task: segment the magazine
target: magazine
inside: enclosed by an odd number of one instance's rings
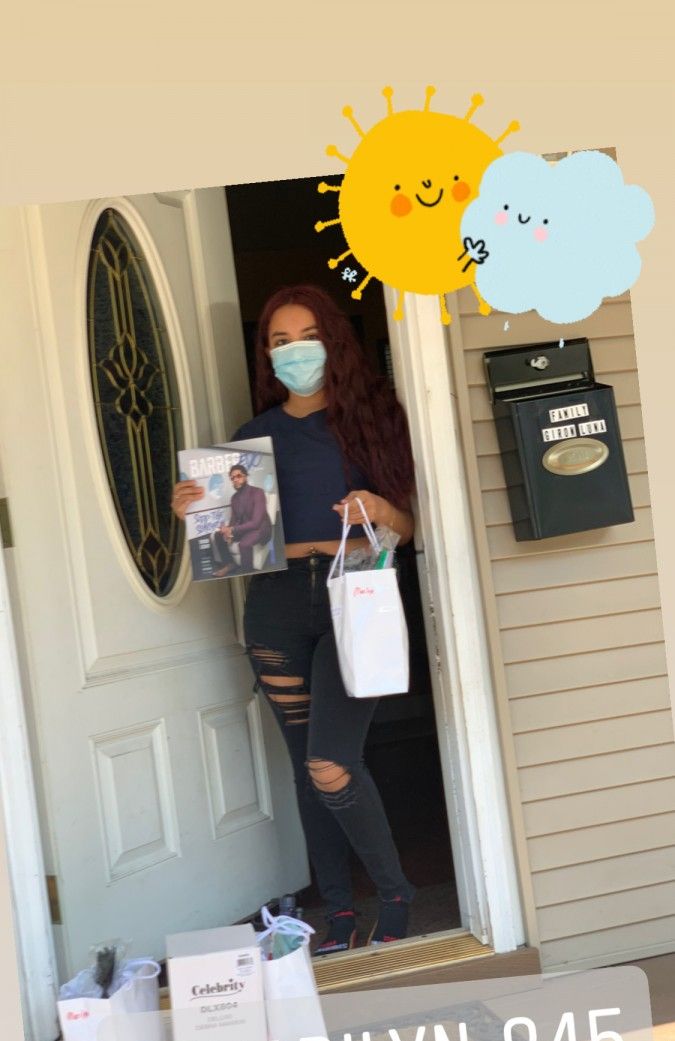
[[[284,549],[284,536],[280,511],[277,478],[271,437],[259,437],[211,447],[181,450],[178,454],[180,480],[195,479],[204,489],[204,496],[190,504],[184,517],[194,580],[205,580],[277,571],[287,567]]]

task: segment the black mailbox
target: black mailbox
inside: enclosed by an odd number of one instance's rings
[[[484,356],[516,540],[534,540],[629,522],[634,518],[612,387],[595,382],[588,340],[583,338],[566,341],[562,347],[557,343],[543,343],[487,352]]]

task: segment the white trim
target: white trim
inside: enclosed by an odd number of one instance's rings
[[[397,384],[407,412],[417,465],[419,521],[426,554],[438,660],[432,671],[451,837],[467,927],[483,942],[489,942],[497,953],[509,952],[525,941],[525,936],[499,742],[489,654],[467,488],[448,343],[436,297],[406,294],[404,320],[396,323],[392,318],[395,302],[394,290],[384,289]]]
[[[225,344],[218,345],[214,320],[214,301],[206,256],[209,251],[209,234],[213,235],[213,226],[218,228],[220,250],[227,259],[226,265],[236,277],[229,216],[224,188],[196,189],[185,193],[165,193],[157,198],[168,205],[183,206],[186,235],[197,319],[199,328],[212,444],[225,443],[238,425],[237,418],[225,413],[222,396],[223,374],[219,369],[219,355]],[[237,642],[245,647],[243,624],[245,594],[245,580],[239,576],[228,581]],[[240,324],[240,311],[237,298],[237,325],[242,357],[242,388],[248,398],[248,376],[244,359],[245,347]],[[234,375],[231,363],[226,377],[231,381]],[[219,270],[211,275],[216,278],[226,273],[218,266]],[[226,274],[222,284],[228,283]],[[222,323],[218,332],[222,336]]]
[[[213,321],[211,314],[212,304],[208,284],[208,278],[200,200],[216,191],[225,211],[222,248],[230,253],[234,269],[229,220],[225,197],[225,188],[193,190],[183,193],[170,193],[171,197],[155,195],[168,205],[181,205],[183,212],[197,319],[200,334],[202,363],[204,370],[212,444],[226,443],[232,431],[232,425],[224,411],[217,357],[218,353]],[[244,647],[243,622],[245,595],[243,579],[234,577],[228,584],[233,614],[236,641]],[[180,203],[175,197],[181,194]]]
[[[226,440],[228,434],[225,428],[225,424],[219,377],[216,360],[217,349],[215,341],[213,324],[210,318],[211,302],[208,291],[208,283],[202,231],[199,216],[196,192],[193,190],[186,193],[182,201],[183,218],[185,223],[186,240],[191,271],[196,314],[201,344],[201,354],[205,380],[212,442],[216,443]]]
[[[554,974],[566,974],[613,966],[674,953],[675,949],[672,939],[654,944],[649,944],[638,947],[622,948],[612,951],[611,955],[606,952],[593,956],[560,963],[542,964],[542,971],[549,977]],[[545,946],[541,952],[545,955]],[[583,945],[580,941],[580,950]]]
[[[29,745],[5,564],[5,553],[0,549],[0,789],[7,841],[6,851],[10,875],[16,936],[16,948],[27,1041],[53,1041],[59,1034],[56,1014],[57,974],[51,922],[45,884],[45,873]]]

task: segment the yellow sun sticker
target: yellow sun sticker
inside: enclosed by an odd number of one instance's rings
[[[429,105],[436,88],[428,86],[423,109],[393,112],[393,88],[385,87],[382,92],[387,101],[388,114],[365,134],[348,105],[342,112],[362,139],[350,159],[341,154],[335,145],[328,146],[326,154],[340,158],[347,167],[340,187],[320,182],[318,192],[339,192],[339,218],[315,223],[315,231],[340,224],[349,249],[327,263],[333,269],[351,255],[368,274],[350,294],[357,300],[372,277],[398,290],[395,319],[402,319],[404,291],[439,296],[443,324],[451,322],[444,295],[469,285],[477,296],[480,314],[490,314],[490,307],[481,297],[475,285],[475,272],[488,254],[482,240],[461,239],[460,228],[463,212],[476,195],[485,169],[503,153],[499,146],[508,134],[519,129],[519,123],[513,120],[501,136],[494,140],[469,121],[484,99],[479,93],[472,96],[469,110],[463,118],[430,111]]]

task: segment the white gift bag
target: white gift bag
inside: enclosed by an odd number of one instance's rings
[[[58,1013],[63,1041],[95,1041],[104,1034],[99,1032],[102,1023],[110,1017],[119,1017],[119,1022],[125,1024],[119,1036],[130,1041],[152,1041],[152,1036],[161,1037],[161,1028],[159,1022],[151,1024],[155,1035],[148,1031],[148,1023],[152,1017],[140,1016],[138,1022],[143,1024],[142,1030],[136,1032],[133,1014],[159,1011],[159,995],[158,978],[161,966],[146,957],[125,961],[120,968],[121,985],[107,998],[76,996],[79,991],[84,991],[91,982],[91,970],[85,970],[60,989],[64,997],[57,1002]]]
[[[258,935],[259,945],[275,933],[294,936],[302,935],[302,945],[290,953],[271,960],[262,959],[263,983],[268,1030],[268,1041],[296,1041],[300,1038],[317,1038],[326,1036],[325,1025],[309,951],[309,937],[315,931],[306,922],[284,915],[273,917],[267,907],[262,907],[262,917],[267,929]]]
[[[391,567],[364,571],[344,572],[346,539],[350,528],[345,510],[341,543],[328,575],[328,589],[341,675],[348,695],[359,698],[377,697],[408,692],[409,683],[408,632],[395,569]],[[363,526],[374,550],[379,553],[380,547],[362,503],[357,499],[364,517]]]

